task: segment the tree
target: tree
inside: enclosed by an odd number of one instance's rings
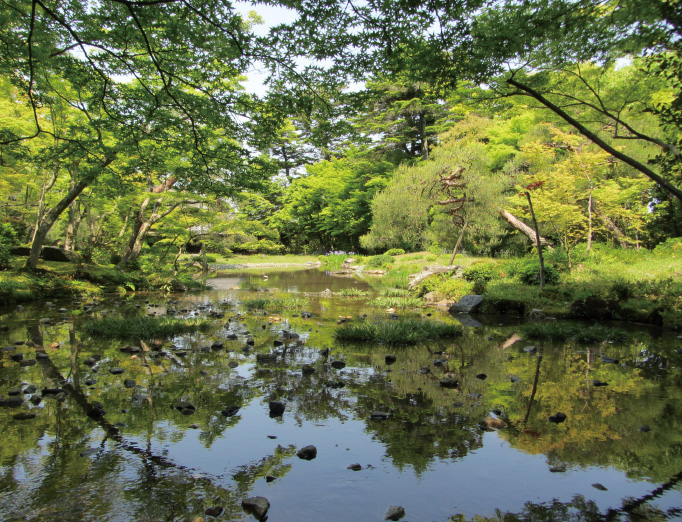
[[[484,231],[497,235],[501,234],[497,216],[503,204],[502,195],[506,182],[501,172],[495,172],[490,168],[491,160],[488,149],[495,146],[483,142],[493,125],[489,120],[470,114],[447,133],[440,136],[441,145],[435,149],[431,158],[412,165],[403,164],[395,172],[387,187],[375,197],[372,203],[373,224],[370,232],[361,238],[362,247],[377,250],[397,247],[409,250],[419,250],[434,242],[452,249],[463,238],[475,235],[481,238],[485,237]],[[443,180],[451,178],[453,190],[442,192],[439,188],[443,186]],[[469,243],[476,250],[484,250],[485,245]]]
[[[384,77],[367,83],[367,90],[364,94],[367,99],[367,108],[357,120],[359,128],[374,138],[374,143],[379,142],[386,150],[398,150],[408,158],[417,158],[428,159],[430,150],[437,141],[437,135],[445,130],[443,122],[448,113],[448,107],[443,96],[439,96],[435,89],[422,82],[411,82],[399,77]]]
[[[280,112],[266,110],[263,104],[238,88],[240,79],[257,51],[252,47],[249,26],[229,3],[220,0],[154,1],[105,0],[91,5],[73,1],[55,4],[39,1],[13,0],[0,6],[0,35],[4,48],[0,64],[0,76],[10,79],[30,107],[33,121],[31,128],[3,127],[0,131],[0,144],[7,146],[50,135],[62,148],[60,155],[78,158],[79,167],[75,181],[67,193],[46,212],[37,228],[27,267],[35,268],[42,242],[62,212],[121,155],[136,150],[146,139],[183,158],[183,164],[175,173],[179,180],[200,190],[222,184],[226,187],[242,184],[249,173],[250,152],[243,146],[250,142],[260,144],[281,120]],[[43,108],[59,102],[78,114],[78,132],[73,132],[73,124],[57,128],[42,116]]]
[[[498,86],[500,96],[518,95],[531,97],[614,157],[641,172],[678,199],[682,201],[682,188],[664,172],[620,150],[604,139],[602,129],[591,119],[595,111],[616,126],[619,135],[628,140],[642,140],[657,144],[676,165],[682,161],[676,142],[643,133],[628,122],[623,111],[599,104],[599,86],[581,76],[589,96],[566,99],[559,90],[546,89],[544,71],[575,71],[579,65],[589,62],[613,65],[616,59],[629,56],[666,55],[665,59],[652,62],[651,71],[679,93],[679,73],[666,73],[655,63],[675,63],[680,41],[679,0],[658,0],[644,5],[638,1],[606,2],[599,0],[520,1],[512,0],[503,3],[479,0],[456,3],[440,0],[418,3],[410,0],[351,2],[328,0],[324,2],[292,2],[284,0],[269,2],[293,7],[300,13],[297,22],[274,29],[274,36],[282,43],[285,34],[292,51],[303,48],[316,60],[333,59],[329,74],[348,75],[357,80],[365,80],[373,74],[400,74],[412,82],[423,81],[438,87],[451,86],[464,79]],[[664,106],[679,112],[679,94],[674,99],[661,102],[657,110],[666,126],[672,121]]]

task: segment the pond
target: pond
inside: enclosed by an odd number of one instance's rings
[[[391,505],[404,508],[403,520],[440,522],[514,514],[521,520],[660,520],[682,518],[682,339],[654,329],[628,328],[628,340],[620,343],[533,343],[520,339],[518,319],[478,317],[457,338],[402,347],[337,342],[332,335],[338,324],[397,320],[410,316],[453,324],[458,319],[435,309],[397,310],[398,319],[371,305],[372,296],[355,297],[303,295],[307,292],[372,290],[365,280],[335,277],[318,270],[223,272],[205,293],[179,296],[133,295],[75,302],[42,303],[0,310],[0,420],[3,430],[0,452],[0,519],[6,521],[127,521],[256,520],[241,504],[246,497],[266,497],[268,521],[383,521]],[[83,325],[101,316],[168,315],[211,320],[210,330],[169,339],[162,343],[103,340],[86,336]],[[254,310],[250,300],[288,297],[293,308]],[[456,377],[457,387],[441,387],[441,378]],[[273,411],[272,402],[284,405],[284,412]]]

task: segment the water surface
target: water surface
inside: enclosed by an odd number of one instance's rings
[[[68,302],[3,309],[0,318],[0,397],[23,397],[20,407],[0,407],[3,441],[0,447],[0,520],[63,520],[190,520],[196,516],[219,520],[255,520],[240,507],[242,498],[259,495],[270,500],[269,521],[326,520],[382,520],[389,505],[405,507],[405,520],[444,521],[496,516],[496,510],[539,519],[627,520],[634,512],[647,521],[680,517],[682,465],[680,339],[655,330],[630,329],[628,342],[589,345],[512,342],[520,329],[512,318],[478,318],[486,326],[465,328],[463,337],[406,348],[336,343],[331,335],[340,316],[352,316],[351,322],[389,320],[383,310],[370,307],[369,298],[309,297],[302,310],[250,311],[242,305],[250,299],[348,288],[371,289],[367,281],[333,277],[321,271],[270,271],[223,273],[208,292],[184,296],[133,296],[78,303]],[[102,315],[166,314],[170,310],[184,317],[205,317],[214,321],[212,330],[166,341],[161,352],[125,353],[119,348],[137,342],[90,339],[81,330],[83,322]],[[447,313],[423,309],[398,312],[435,321],[455,321]],[[314,460],[299,459],[295,453],[308,444],[318,449]],[[40,345],[48,356],[27,367],[11,358],[35,359]],[[480,423],[487,418],[500,419],[506,427],[489,431]],[[447,375],[460,380],[456,389],[441,388],[438,381]],[[284,415],[270,416],[269,401],[286,403]],[[195,413],[185,415],[175,407],[182,401],[191,402]],[[98,402],[106,413],[96,417],[86,415]],[[560,411],[567,419],[558,425],[547,419]],[[208,507],[224,508],[218,518],[204,514]],[[274,361],[257,361],[257,354],[277,353]],[[220,414],[228,406],[240,407],[233,417]],[[35,419],[15,420],[18,413],[36,413]],[[376,410],[389,414],[385,420],[370,419]],[[396,356],[395,364],[385,362],[388,354]],[[303,372],[304,363],[313,367],[314,373]]]

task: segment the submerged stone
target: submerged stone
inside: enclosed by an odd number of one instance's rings
[[[387,520],[395,521],[399,520],[405,516],[405,511],[403,507],[399,506],[390,506],[387,511],[384,519]]]
[[[242,502],[242,506],[244,510],[248,513],[252,515],[259,520],[264,520],[269,509],[270,503],[267,498],[260,496],[246,498]]]
[[[301,459],[306,460],[312,460],[316,458],[317,454],[317,449],[314,445],[309,445],[304,447],[297,452],[297,456]]]

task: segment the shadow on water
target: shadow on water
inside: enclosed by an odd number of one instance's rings
[[[371,297],[308,296],[290,307],[270,297],[348,288],[371,289],[365,281],[332,277],[318,270],[292,271],[242,272],[214,279],[211,291],[167,298],[148,295],[80,303],[37,304],[0,315],[0,421],[4,429],[0,453],[0,520],[191,520],[195,517],[230,520],[254,520],[242,507],[244,497],[263,496],[270,501],[269,520],[382,520],[389,506],[402,505],[409,520],[574,520],[660,520],[680,518],[682,463],[682,341],[672,336],[631,327],[623,343],[540,343],[523,340],[513,319],[471,317],[482,326],[465,326],[462,337],[407,346],[339,343],[332,335],[340,321],[354,324],[421,316],[426,321],[455,322],[448,314],[428,309],[399,310],[395,319],[371,305]],[[212,330],[161,340],[107,340],[88,337],[81,327],[93,318],[144,315],[210,319]],[[315,458],[296,456],[301,449],[312,444],[318,450]],[[257,308],[246,305],[266,295]]]

